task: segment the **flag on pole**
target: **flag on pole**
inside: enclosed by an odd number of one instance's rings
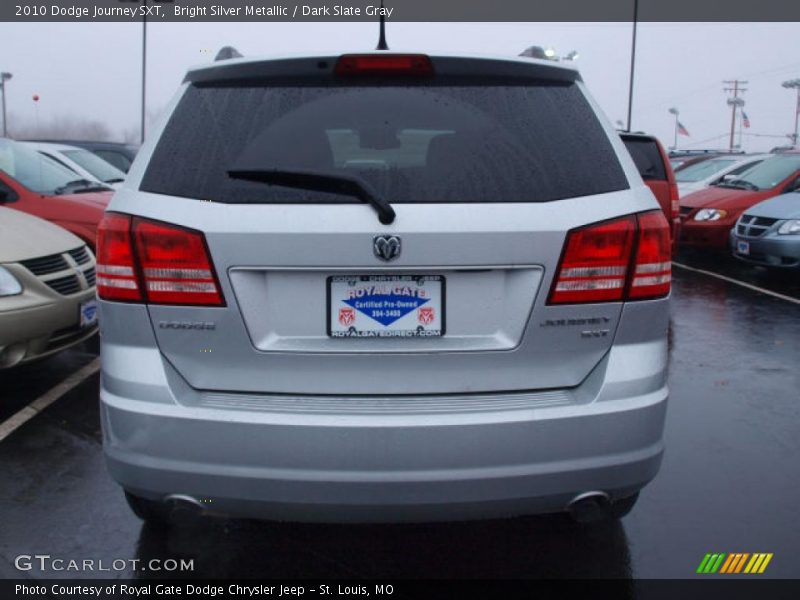
[[[796,112],[798,114],[800,114],[800,94],[798,94]]]
[[[690,135],[687,129],[678,121],[677,122],[677,130],[678,134],[683,135],[688,137]]]
[[[742,112],[742,126],[745,128],[750,128],[750,123],[749,119],[747,115],[743,110]]]

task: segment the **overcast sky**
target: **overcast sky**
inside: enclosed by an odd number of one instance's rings
[[[735,24],[639,24],[632,128],[657,134],[667,146],[672,145],[674,117],[666,111],[673,106],[680,110],[680,120],[692,136],[679,138],[680,147],[726,147],[731,115],[721,81],[728,79],[746,79],[745,110],[751,123],[742,145],[748,151],[766,150],[789,140],[762,136],[784,136],[793,130],[796,95],[780,86],[782,81],[800,77],[800,23],[767,24],[743,23]],[[138,128],[141,90],[141,23],[0,23],[0,70],[13,72],[14,78],[6,85],[10,128],[14,118],[33,122],[37,109],[41,123],[55,116],[73,115],[105,121],[117,133]],[[472,51],[513,56],[529,45],[551,46],[561,54],[579,51],[578,65],[589,88],[612,122],[626,119],[631,35],[631,24],[449,23],[388,23],[386,30],[392,49],[420,49],[430,51]],[[188,66],[208,61],[222,45],[233,45],[246,55],[298,52],[334,52],[373,49],[377,36],[377,25],[364,23],[159,23],[148,25],[147,109],[158,113],[171,98]],[[31,96],[41,97],[36,108]]]

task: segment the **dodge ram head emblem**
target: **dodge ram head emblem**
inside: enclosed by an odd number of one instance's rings
[[[375,256],[385,261],[390,261],[395,259],[401,254],[401,239],[396,236],[376,236],[373,240],[373,249]]]

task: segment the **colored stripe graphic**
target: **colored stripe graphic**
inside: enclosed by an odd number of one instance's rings
[[[754,568],[756,568],[763,560],[763,555],[759,553],[754,553],[750,561],[744,571],[744,573],[748,574],[753,572]]]
[[[713,554],[707,554],[701,563],[697,571],[698,573],[711,574],[717,573],[726,556],[726,553],[715,553]]]
[[[698,567],[696,571],[696,573],[703,573],[705,572],[705,568],[711,557],[711,554],[706,554]]]
[[[750,555],[749,553],[744,553],[736,566],[736,569],[731,571],[732,572],[736,573],[740,573],[745,564],[746,561]]]
[[[724,573],[729,572],[736,567],[741,556],[741,554],[737,553],[733,553],[728,555],[728,559],[719,571],[720,573]]]
[[[727,573],[731,571],[732,565],[735,561],[736,555],[730,554],[727,559],[724,563],[720,571],[722,573]]]
[[[759,553],[753,555],[753,558],[748,565],[744,572],[747,573],[758,574],[763,573],[773,556],[773,553]]]
[[[702,574],[738,574],[742,573],[747,574],[760,574],[765,572],[767,566],[773,557],[773,553],[733,553],[729,554],[723,553],[708,553],[704,557],[697,569],[695,573]]]

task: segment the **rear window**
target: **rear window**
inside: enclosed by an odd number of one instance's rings
[[[575,84],[479,85],[437,80],[437,84],[332,86],[247,84],[193,85],[187,89],[155,149],[140,187],[143,191],[229,203],[307,203],[356,202],[350,196],[230,179],[227,170],[287,169],[351,175],[362,178],[390,203],[542,202],[627,189],[628,184],[610,142],[580,89]]]
[[[634,161],[643,180],[667,180],[667,176],[663,159],[656,142],[645,138],[641,139],[623,138],[626,146]]]

